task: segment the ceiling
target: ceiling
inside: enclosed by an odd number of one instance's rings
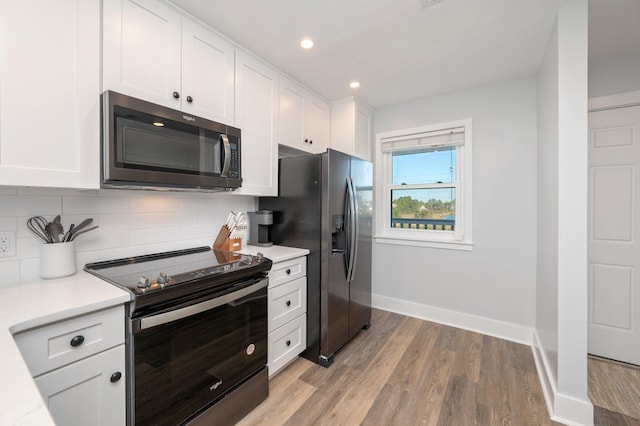
[[[567,0],[448,0],[433,2],[426,0],[289,0],[210,2],[199,0],[172,0],[177,5],[329,100],[335,100],[355,95],[374,108],[392,105],[452,91],[532,75],[537,71],[559,6]],[[619,35],[607,30],[612,23],[623,19],[631,29],[622,37],[637,42],[639,25],[631,25],[640,13],[628,15],[623,8],[638,8],[639,0],[590,0],[591,24],[597,16],[606,15],[606,20],[595,19],[597,32],[604,37],[594,45],[599,55],[609,52],[612,45],[621,50]],[[307,51],[299,47],[302,37],[312,37],[316,47]],[[362,85],[357,89],[350,89],[349,82],[357,79]]]

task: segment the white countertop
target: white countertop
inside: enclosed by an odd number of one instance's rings
[[[258,253],[262,253],[267,258],[271,259],[275,263],[280,262],[307,255],[310,253],[309,250],[276,245],[268,247],[264,247],[248,245],[238,252],[241,253],[255,255]]]
[[[50,280],[38,280],[0,289],[0,358],[2,365],[0,376],[0,425],[54,425],[47,408],[32,378],[13,337],[17,333],[57,321],[124,303],[130,300],[129,293],[83,271],[79,272],[73,276]],[[280,246],[263,247],[255,246],[247,246],[239,253],[254,254],[261,253],[275,263],[284,261],[309,254],[309,250]]]
[[[0,425],[55,425],[24,361],[13,337],[16,333],[53,322],[124,303],[130,300],[129,293],[83,271],[79,272],[73,276],[49,280],[38,280],[0,289],[0,358],[2,365],[0,376]]]

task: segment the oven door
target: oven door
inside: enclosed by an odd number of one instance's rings
[[[267,278],[236,285],[233,292],[206,300],[200,299],[192,305],[132,320],[133,340],[134,400],[131,406],[135,410],[133,414],[136,425],[174,425],[185,421],[223,397],[228,392],[264,367],[267,362]]]

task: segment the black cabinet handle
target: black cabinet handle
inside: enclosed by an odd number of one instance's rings
[[[289,269],[287,269],[286,272],[287,275],[290,275],[291,274],[291,270]]]
[[[309,139],[305,139],[304,141],[305,143],[309,143]]]
[[[286,301],[286,304],[288,308],[291,304],[291,301],[287,300],[289,301]]]
[[[71,339],[70,344],[73,347],[77,347],[83,344],[84,340],[85,340],[84,336],[80,335],[77,335]]]
[[[287,340],[286,343],[287,346],[290,346],[291,345],[291,341],[289,340]]]
[[[193,98],[191,96],[187,96],[186,100],[190,103],[193,102]]]
[[[120,372],[116,372],[111,375],[110,380],[111,383],[115,383],[117,382],[121,379],[122,375],[122,373]]]
[[[309,140],[309,143],[311,144],[314,142],[311,140]]]
[[[180,97],[180,96],[179,92],[175,91],[173,92],[173,96],[175,99],[179,99]]]

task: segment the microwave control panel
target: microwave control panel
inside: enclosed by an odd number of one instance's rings
[[[231,143],[230,146],[231,154],[230,169],[229,167],[228,177],[233,178],[239,178],[239,166],[238,143]]]

